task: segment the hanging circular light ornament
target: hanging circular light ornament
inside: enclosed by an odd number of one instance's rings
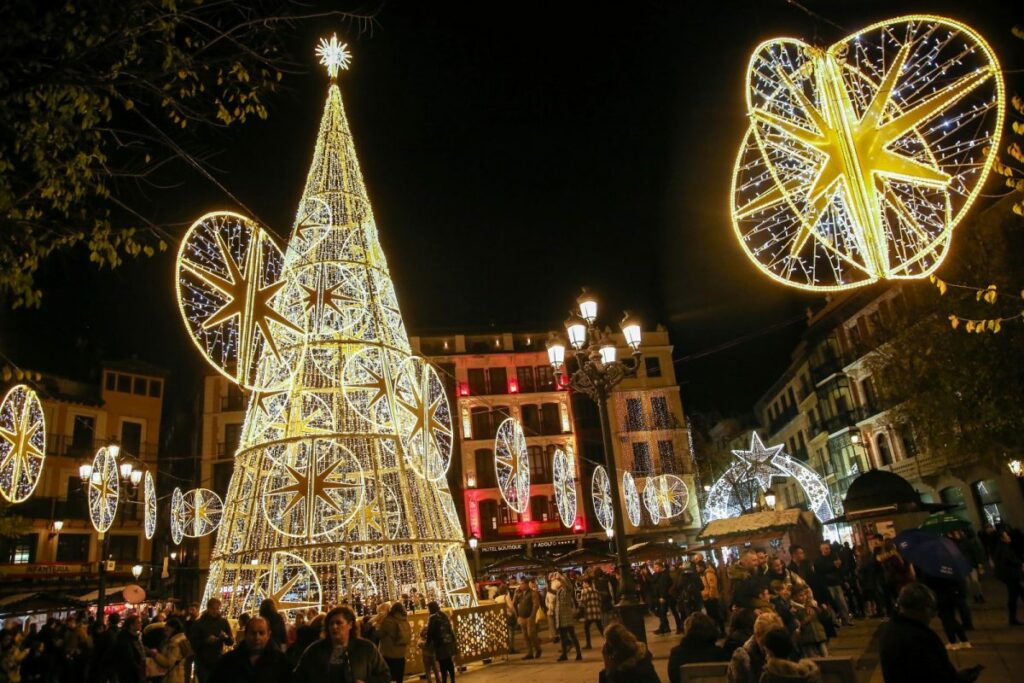
[[[555,500],[561,522],[566,527],[571,528],[575,522],[577,514],[577,501],[575,467],[574,459],[571,454],[571,446],[567,445],[568,451],[556,449],[553,461],[553,479]]]
[[[453,545],[446,552],[443,559],[443,573],[445,589],[449,605],[452,609],[458,609],[474,606],[476,602],[475,589],[464,551],[460,545]]]
[[[341,371],[341,386],[348,405],[362,418],[369,422],[382,433],[393,433],[395,420],[391,398],[394,393],[395,369],[400,367],[403,360],[400,355],[378,346],[367,346],[344,358],[344,365]],[[320,371],[330,377],[335,377],[333,365],[341,362],[342,354],[332,353],[321,362],[317,362],[318,356],[314,354],[312,358]]]
[[[170,506],[170,524],[172,541],[176,545],[180,545],[184,536],[182,520],[183,497],[180,487],[175,487],[172,496]]]
[[[46,453],[46,430],[44,413],[36,392],[26,385],[16,385],[9,390],[0,404],[0,495],[10,503],[19,503],[29,499],[36,487],[42,474]]]
[[[232,212],[216,212],[204,215],[193,224],[182,241],[177,260],[176,277],[179,307],[192,340],[214,368],[226,377],[248,389],[266,391],[285,387],[294,374],[302,357],[306,336],[303,291],[285,270],[283,254],[266,231],[248,218]]]
[[[495,467],[500,493],[511,509],[518,513],[525,513],[529,502],[530,480],[529,462],[525,436],[519,422],[512,418],[507,418],[499,426],[495,439]]]
[[[453,436],[451,412],[444,385],[433,366],[416,356],[405,360],[399,372],[395,390],[395,398],[397,406],[397,427],[405,452],[405,460],[415,472],[429,481],[437,481],[444,478],[450,465],[452,454]]]
[[[152,539],[155,533],[157,521],[157,500],[153,475],[147,470],[144,476],[144,531],[146,539]]]
[[[270,565],[266,571],[258,573],[243,604],[244,610],[255,613],[264,599],[273,599],[279,611],[291,618],[299,611],[306,612],[310,607],[320,609],[322,602],[322,588],[319,578],[313,568],[299,556],[284,551],[277,551],[272,554]]]
[[[94,457],[92,465],[92,472],[88,485],[88,496],[90,519],[96,531],[102,534],[109,529],[115,518],[119,502],[119,474],[117,461],[112,451],[105,447],[98,450]]]
[[[402,517],[401,507],[397,496],[391,488],[385,484],[378,484],[378,480],[367,476],[364,480],[364,502],[358,505],[356,513],[347,524],[345,539],[347,551],[356,557],[379,554],[385,549],[381,542],[395,539],[401,527]]]
[[[680,515],[685,511],[689,501],[689,494],[688,489],[684,481],[676,475],[668,474],[662,474],[648,479],[644,494],[644,503],[653,519],[656,515],[660,519],[669,519]]]
[[[641,515],[640,498],[635,481],[631,473],[627,471],[622,474],[623,495],[625,500],[627,514],[627,518],[634,527],[639,527],[641,520]]]
[[[648,477],[645,486],[643,493],[643,497],[644,505],[650,516],[652,523],[656,525],[660,523],[662,516],[656,493],[656,477]]]
[[[611,493],[610,483],[607,472],[603,466],[596,466],[592,478],[592,484],[591,488],[593,505],[598,522],[606,531],[613,528],[614,520],[614,511]]]
[[[182,495],[180,510],[180,522],[183,535],[190,538],[198,538],[211,534],[219,527],[223,512],[223,503],[219,495],[210,489],[202,488],[196,488],[188,491]]]
[[[772,39],[756,47],[747,70],[746,97],[750,123],[735,164],[731,196],[733,226],[743,250],[764,273],[783,284],[812,291],[838,290],[867,285],[882,279],[923,278],[936,270],[949,250],[951,234],[978,195],[998,153],[1005,107],[1003,81],[997,58],[981,35],[959,22],[937,16],[905,16],[872,25],[824,49],[793,39]]]

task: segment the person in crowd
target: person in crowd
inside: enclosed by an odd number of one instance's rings
[[[508,646],[509,654],[517,654],[515,647],[515,635],[517,624],[513,595],[508,585],[505,581],[501,581],[495,593],[494,599],[504,607],[508,637]]]
[[[321,613],[315,613],[311,618],[307,614],[308,623],[297,629],[296,640],[288,649],[286,654],[293,669],[297,664],[301,656],[308,646],[317,641],[320,637],[324,630],[324,625],[325,615]]]
[[[581,648],[575,632],[575,618],[577,607],[572,588],[567,579],[561,574],[555,574],[550,585],[551,591],[555,596],[555,603],[552,615],[552,623],[559,637],[561,644],[561,653],[557,661],[566,661],[568,657],[568,650],[571,645],[575,648],[577,661],[582,659]]]
[[[84,681],[92,648],[92,641],[85,624],[79,621],[76,616],[72,615],[66,619],[66,627],[63,640],[62,665],[61,679],[63,683],[80,683]]]
[[[273,642],[268,621],[261,615],[247,621],[242,644],[222,657],[218,662],[213,674],[213,680],[219,683],[276,683],[290,681],[292,672],[289,661],[280,648]]]
[[[879,602],[878,593],[879,577],[881,573],[881,567],[872,548],[865,545],[858,545],[856,551],[856,576],[862,594],[864,609],[864,617],[872,618],[879,615]]]
[[[733,652],[727,670],[727,679],[729,683],[759,683],[766,660],[766,655],[764,649],[764,637],[770,630],[783,627],[781,620],[774,612],[766,612],[759,615],[754,623],[753,634],[745,643]]]
[[[599,567],[593,568],[594,587],[601,599],[602,624],[607,624],[614,620],[614,603],[618,584],[614,580],[614,576],[610,576]]]
[[[812,577],[813,569],[811,562],[807,559],[805,550],[801,545],[793,544],[789,548],[789,552],[791,560],[787,568],[793,576],[799,577],[805,583],[809,585]]]
[[[752,637],[755,621],[758,615],[752,608],[742,608],[732,612],[730,619],[726,637],[723,643],[723,648],[730,657],[734,651],[745,643]]]
[[[792,615],[799,625],[798,642],[804,654],[810,656],[828,656],[827,634],[818,616],[819,608],[813,597],[812,592],[809,586],[804,585],[797,588],[790,605]]]
[[[588,577],[583,579],[580,600],[583,614],[584,624],[585,645],[583,649],[592,649],[590,629],[591,625],[595,625],[599,634],[603,631],[602,620],[602,616],[601,597],[594,587],[594,580]]]
[[[186,665],[187,659],[191,654],[191,648],[186,635],[184,622],[176,616],[168,619],[163,627],[165,637],[159,649],[150,649],[147,654],[155,663],[162,675],[161,683],[186,683]]]
[[[333,683],[337,681],[362,681],[366,683],[389,683],[391,674],[386,662],[373,643],[359,636],[356,614],[351,607],[342,605],[329,610],[324,621],[324,637],[308,647],[301,656],[295,671],[295,680],[304,683]]]
[[[948,642],[946,648],[954,650],[972,647],[967,635],[967,626],[959,621],[957,617],[957,605],[961,598],[961,581],[953,578],[944,578],[936,577],[922,573],[919,577],[919,581],[931,589],[936,598],[937,612]]]
[[[602,648],[604,667],[599,676],[599,683],[661,683],[654,668],[652,658],[645,644],[641,642],[621,623],[612,623],[605,629],[604,636],[605,642]]]
[[[541,657],[541,646],[537,631],[536,612],[540,609],[542,604],[535,579],[529,578],[521,582],[516,592],[515,603],[516,612],[526,643],[527,654],[522,659],[532,659]]]
[[[391,672],[391,680],[397,683],[402,683],[404,676],[406,655],[411,641],[411,627],[408,620],[406,611],[401,602],[395,602],[388,611],[386,616],[380,623],[377,629],[379,636],[379,648]]]
[[[1017,616],[1017,603],[1022,600],[1022,579],[1024,579],[1024,561],[1013,547],[1011,537],[1006,530],[1000,530],[991,554],[995,578],[1005,585],[1007,593],[1007,609],[1010,626],[1014,626],[1022,623]]]
[[[238,631],[235,634],[235,646],[241,645],[245,637],[245,630],[248,623],[252,617],[246,611],[237,616]]]
[[[786,568],[781,558],[777,556],[769,558],[768,570],[764,576],[770,584],[775,581],[792,584],[792,578],[789,572]]]
[[[360,622],[360,636],[376,644],[379,644],[380,636],[378,629],[383,620],[388,616],[390,608],[390,603],[383,602],[376,606],[376,613],[371,616],[369,614],[363,617]]]
[[[23,651],[24,655],[20,665],[20,683],[49,683],[53,680],[53,665],[52,658],[46,653],[44,642],[38,639],[31,640],[26,636],[22,643],[29,643],[28,647]],[[0,676],[2,676],[3,669],[2,662],[6,653],[0,653]],[[79,674],[84,677],[84,669]]]
[[[758,567],[758,557],[756,551],[749,549],[742,552],[738,561],[730,565],[727,572],[731,585],[732,599],[731,604],[740,607],[748,607],[744,603],[761,591],[751,587],[762,585],[762,580],[757,573]]]
[[[720,631],[724,629],[724,622],[721,608],[719,582],[717,571],[713,565],[706,562],[701,558],[696,563],[701,582],[701,599],[705,611],[716,623]]]
[[[759,683],[821,683],[821,673],[817,665],[810,659],[801,659],[795,662],[791,660],[795,653],[792,639],[785,629],[776,628],[768,631],[764,638],[764,650],[767,658]]]
[[[429,616],[427,626],[427,640],[433,651],[441,672],[441,683],[447,683],[449,676],[452,683],[455,681],[455,669],[453,659],[458,653],[455,635],[448,615],[441,611],[437,601],[431,601],[426,605]]]
[[[897,550],[894,542],[890,539],[885,539],[879,559],[882,566],[886,593],[892,604],[894,606],[903,587],[915,581],[917,576],[912,565],[904,560]],[[894,614],[894,610],[890,612],[890,617]]]
[[[441,673],[434,651],[431,645],[427,640],[428,627],[425,624],[420,631],[419,639],[419,643],[421,654],[421,659],[424,670],[427,683],[440,683]]]
[[[145,655],[140,638],[141,630],[141,618],[137,615],[130,615],[125,619],[124,626],[120,631],[115,644],[116,662],[116,669],[119,683],[143,683],[145,679]]]
[[[117,637],[120,631],[120,615],[116,612],[107,616],[106,624],[103,623],[102,618],[98,618],[94,626],[93,642],[94,646],[93,659],[93,666],[90,672],[90,679],[99,683],[105,683],[116,678],[116,647]],[[47,651],[53,651],[54,637],[54,627],[48,623],[40,633],[40,636],[47,645]]]
[[[283,616],[278,612],[276,602],[271,598],[266,598],[260,604],[258,612],[259,616],[266,620],[270,631],[271,641],[271,645],[284,653],[287,643],[287,627]]]
[[[814,564],[814,576],[822,581],[831,599],[831,603],[836,609],[843,622],[848,625],[853,623],[853,617],[847,602],[843,588],[844,578],[843,562],[837,553],[833,553],[831,543],[823,542],[820,546],[820,555]]]
[[[984,572],[984,567],[986,563],[986,552],[978,538],[972,531],[963,531],[957,530],[950,533],[950,538],[956,543],[958,548],[971,565],[971,571],[967,578],[968,592],[976,604],[983,604],[985,600],[980,581],[980,577]]]
[[[221,656],[224,647],[234,642],[229,622],[221,615],[222,602],[217,598],[210,598],[205,611],[194,623],[189,633],[190,643],[195,656],[195,672],[199,683],[215,683],[211,675]]]
[[[708,662],[719,662],[728,661],[729,655],[725,650],[716,644],[719,634],[717,624],[708,615],[698,612],[688,616],[684,623],[684,634],[679,643],[670,652],[668,663],[668,678],[671,683],[681,683],[680,667],[685,664]]]
[[[795,634],[800,626],[799,622],[792,613],[790,604],[791,596],[791,584],[778,580],[771,582],[771,596],[769,600],[772,608],[779,617],[788,633]]]
[[[897,600],[897,612],[887,624],[883,625],[880,639],[879,654],[883,677],[885,683],[902,683],[906,681],[927,681],[931,683],[961,683],[974,680],[981,671],[977,667],[958,671],[953,665],[939,637],[929,626],[937,611],[937,603],[934,593],[922,583],[912,582],[902,587]]]
[[[23,661],[29,657],[29,651],[21,648],[16,634],[10,629],[6,627],[0,634],[0,681],[9,681],[16,683],[20,680],[20,672]]]

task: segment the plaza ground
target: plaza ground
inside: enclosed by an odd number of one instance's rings
[[[962,668],[980,664],[986,666],[979,679],[981,683],[1024,680],[1024,627],[1008,627],[1005,606],[1005,590],[1001,584],[992,580],[983,581],[987,602],[981,605],[971,605],[976,629],[968,634],[974,649],[949,652],[955,666]],[[572,654],[567,662],[555,662],[560,652],[559,645],[551,642],[548,632],[542,632],[543,657],[539,660],[522,661],[521,654],[483,666],[471,666],[469,671],[459,675],[459,680],[468,683],[561,683],[596,682],[603,665],[600,652],[603,638],[593,638],[593,650],[583,650],[583,661],[575,662]],[[830,655],[853,657],[859,683],[883,683],[878,654],[881,620],[865,619],[842,629],[840,635],[830,643]],[[680,635],[652,635],[657,626],[657,618],[649,617],[647,621],[648,643],[654,659],[655,668],[663,683],[668,683],[667,664],[670,649],[678,643]],[[931,625],[945,642],[938,619]],[[521,648],[523,642],[521,634],[517,634],[516,645]],[[1024,608],[1019,616],[1024,618]]]

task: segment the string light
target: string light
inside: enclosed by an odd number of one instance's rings
[[[0,404],[0,495],[10,503],[20,503],[31,497],[41,477],[46,455],[46,435],[45,416],[40,402],[35,392],[27,386],[18,384],[9,390]]]
[[[198,221],[179,270],[189,287],[178,286],[186,325],[206,357],[240,385],[253,388],[215,542],[203,602],[218,596],[230,616],[252,610],[264,597],[275,597],[284,612],[335,601],[351,592],[393,601],[414,587],[449,607],[477,605],[465,556],[463,533],[446,480],[454,442],[451,409],[437,370],[413,355],[362,176],[337,83],[330,83],[311,164],[291,234],[282,254],[273,246],[267,231],[235,215],[219,214]],[[333,78],[350,61],[345,46],[334,39],[322,41],[317,53]],[[246,289],[233,298],[222,291],[245,279]],[[172,514],[172,531],[192,519]],[[521,463],[527,482],[521,505],[528,504],[528,465]],[[232,262],[245,278],[226,275]],[[246,304],[236,316],[233,302],[245,299]],[[515,476],[513,488],[521,492],[522,477]]]
[[[112,450],[105,447],[99,449],[95,455],[92,464],[92,474],[88,486],[88,496],[90,519],[93,526],[100,534],[105,533],[111,526],[115,518],[119,503],[120,482],[118,464]]]
[[[602,465],[594,468],[591,485],[592,500],[598,523],[607,531],[612,529],[614,521],[614,510],[612,501],[610,483],[606,469]]]
[[[529,503],[530,475],[528,450],[521,424],[513,418],[507,418],[499,425],[494,442],[494,458],[498,487],[503,498],[512,510],[521,514],[526,512]]]
[[[554,494],[556,505],[562,525],[568,528],[572,528],[576,520],[578,508],[577,504],[575,459],[572,454],[572,446],[566,443],[566,450],[556,449],[553,460],[553,472]]]
[[[144,476],[144,530],[145,538],[151,540],[155,533],[157,521],[157,499],[154,480],[152,473],[147,470]]]
[[[764,274],[784,284],[813,291],[841,290],[885,279],[922,278],[937,270],[949,249],[952,232],[977,197],[996,157],[1005,106],[1004,86],[997,59],[985,40],[970,28],[951,19],[922,15],[906,16],[874,24],[824,49],[792,39],[768,40],[757,47],[750,60],[746,84],[747,108],[751,120],[735,164],[731,192],[733,227],[744,251]]]

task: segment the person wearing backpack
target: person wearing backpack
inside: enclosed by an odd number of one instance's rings
[[[408,650],[411,638],[411,628],[409,624],[405,608],[401,602],[396,602],[391,607],[387,614],[381,621],[377,630],[380,637],[379,648],[391,672],[391,680],[397,683],[402,683],[404,676],[406,654]]]
[[[447,614],[441,611],[437,601],[430,601],[427,606],[429,615],[427,627],[427,641],[433,649],[441,672],[441,683],[447,683],[450,674],[452,683],[455,681],[455,669],[453,659],[458,653],[457,645],[453,627]]]
[[[522,658],[526,660],[538,658],[542,655],[537,629],[537,623],[535,619],[536,612],[541,608],[541,602],[535,579],[525,579],[519,586],[514,601],[517,616],[526,642],[527,654]]]

